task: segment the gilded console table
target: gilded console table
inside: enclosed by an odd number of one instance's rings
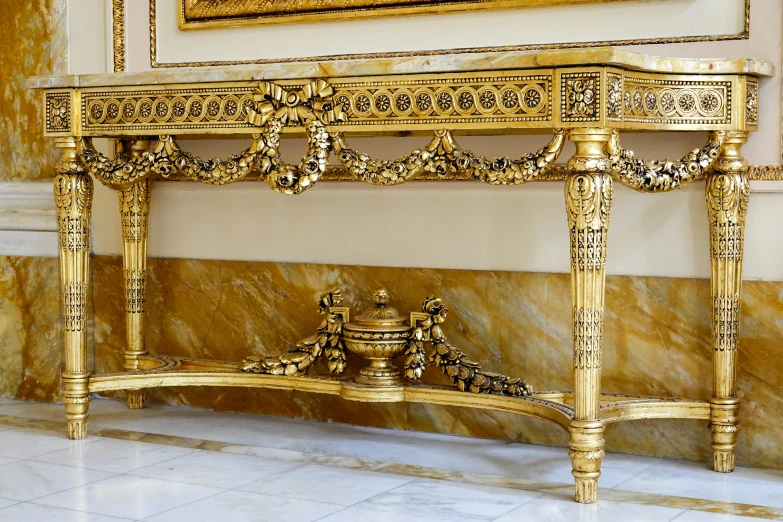
[[[732,472],[737,438],[739,401],[735,389],[744,226],[749,194],[747,163],[739,151],[758,124],[759,77],[771,75],[771,65],[753,60],[700,60],[659,58],[609,49],[407,58],[402,61],[364,60],[111,74],[32,79],[31,87],[43,90],[45,131],[63,152],[54,185],[59,227],[65,360],[62,383],[69,438],[85,438],[90,393],[127,389],[129,408],[143,407],[143,389],[162,386],[237,386],[312,391],[368,402],[407,401],[496,409],[550,420],[569,432],[577,502],[595,502],[607,423],[644,418],[709,419],[716,472]],[[315,335],[279,356],[228,362],[149,355],[144,342],[146,242],[151,180],[169,178],[219,185],[244,180],[265,182],[278,193],[299,194],[329,175],[394,186],[415,178],[443,179],[466,178],[497,185],[515,185],[539,179],[564,178],[566,218],[570,232],[573,309],[573,392],[534,392],[528,383],[484,370],[446,342],[440,324],[446,316],[442,302],[431,297],[407,322],[387,307],[384,292],[376,294],[377,306],[352,322],[338,292],[325,293],[319,305],[326,318]],[[714,353],[713,397],[708,401],[679,398],[614,396],[600,393],[607,236],[615,181],[642,192],[666,192],[698,179],[705,180],[711,250]],[[123,243],[127,333],[124,374],[91,375],[86,365],[87,301],[90,290],[90,213],[93,190],[92,177],[119,192]],[[622,131],[709,131],[707,144],[677,161],[641,161],[620,146]],[[554,133],[546,147],[517,159],[487,159],[459,147],[455,134],[503,132]],[[347,140],[356,135],[392,135],[406,133],[435,135],[424,148],[395,161],[373,159],[351,148]],[[179,149],[176,136],[253,136],[251,147],[225,160],[201,159]],[[328,370],[338,375],[346,367],[345,347],[376,360],[356,380],[313,374],[310,367],[318,358],[328,359]],[[282,136],[306,136],[309,150],[298,165],[285,164],[279,154]],[[424,345],[433,345],[429,361],[449,375],[456,387],[434,387],[416,383],[427,364]],[[116,155],[112,160],[93,149],[92,137],[117,138]],[[567,138],[577,145],[565,168],[553,166]],[[390,362],[391,355],[405,354],[404,380]]]

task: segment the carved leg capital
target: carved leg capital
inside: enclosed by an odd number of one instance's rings
[[[710,230],[713,354],[713,397],[711,401],[710,429],[714,454],[714,471],[729,472],[734,469],[734,451],[736,447],[738,430],[739,401],[736,388],[737,354],[740,321],[741,287],[745,221],[749,197],[748,167],[740,152],[741,145],[747,140],[747,133],[733,132],[728,134],[722,153],[706,183],[706,197]]]

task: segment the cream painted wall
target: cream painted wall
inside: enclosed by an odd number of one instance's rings
[[[498,188],[463,182],[415,183],[390,190],[349,183],[323,183],[295,199],[271,192],[264,184],[243,183],[221,188],[162,182],[154,187],[150,255],[156,256],[404,266],[414,266],[531,271],[568,271],[568,242],[561,183],[537,183],[515,188]],[[669,195],[644,195],[621,189],[617,191],[610,235],[609,274],[708,277],[706,213],[701,183]],[[752,0],[751,36],[750,40],[635,46],[631,50],[653,54],[694,57],[755,57],[773,62],[779,72],[783,8],[778,0]],[[750,206],[745,278],[783,280],[783,233],[776,224],[783,221],[783,194],[774,192],[779,184],[755,184]],[[780,163],[780,75],[761,83],[761,128],[744,150],[753,164]],[[95,254],[119,254],[121,250],[116,195],[101,186],[97,191],[93,214]],[[623,144],[645,157],[678,157],[706,140],[700,134],[625,135]],[[539,147],[547,138],[542,136],[460,138],[461,144],[485,155],[515,155]],[[128,64],[135,71],[149,66],[143,0],[129,0]],[[72,40],[71,71],[105,72],[108,49],[105,37],[100,44],[83,38]],[[380,157],[393,158],[422,145],[423,138],[353,139],[353,145]],[[203,155],[226,156],[245,147],[240,141],[183,141],[183,147]],[[106,19],[105,0],[69,0],[78,4],[93,3],[92,20]],[[304,148],[300,141],[285,142],[287,159],[293,161]],[[99,60],[96,45],[103,45],[104,61]],[[605,30],[591,39],[612,38]],[[248,39],[237,41],[237,46],[248,46]],[[592,6],[599,13],[608,6]]]
[[[591,4],[498,11],[483,11],[442,15],[427,15],[302,24],[279,24],[262,26],[194,31],[182,31],[178,29],[179,0],[156,0],[158,55],[159,62],[186,62],[292,58],[347,54],[358,54],[397,51],[411,51],[584,41],[635,39],[741,33],[744,28],[745,0],[653,0],[604,4]],[[145,2],[131,3],[134,10],[146,10]]]

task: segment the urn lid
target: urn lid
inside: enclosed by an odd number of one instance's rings
[[[389,296],[386,289],[381,288],[375,291],[373,295],[374,306],[368,308],[360,315],[356,317],[353,322],[344,325],[344,329],[353,330],[394,331],[400,331],[410,329],[404,318],[399,314],[395,308],[388,306]]]

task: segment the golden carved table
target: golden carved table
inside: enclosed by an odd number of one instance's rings
[[[739,150],[758,123],[759,77],[771,74],[771,65],[753,60],[702,60],[657,58],[611,49],[586,50],[407,58],[398,62],[378,59],[96,75],[32,79],[29,86],[43,90],[45,129],[63,151],[54,185],[59,227],[65,357],[62,386],[70,439],[85,438],[90,393],[127,389],[129,408],[143,407],[142,389],[163,386],[237,386],[312,391],[368,402],[405,401],[495,409],[550,420],[569,432],[577,502],[595,502],[604,449],[603,430],[608,423],[645,418],[709,419],[716,472],[732,472],[737,438],[739,401],[736,392],[736,364],[744,226],[749,193],[748,167]],[[498,185],[512,185],[540,179],[564,179],[566,218],[570,232],[573,309],[574,392],[533,392],[528,383],[485,371],[445,341],[440,325],[446,312],[438,299],[427,299],[421,312],[411,313],[410,324],[384,308],[387,296],[377,294],[379,309],[351,323],[338,291],[323,295],[320,306],[326,317],[317,334],[283,355],[234,363],[150,355],[144,341],[144,296],[150,180],[163,178],[191,180],[220,185],[246,179],[265,182],[278,192],[298,195],[324,177],[352,178],[375,184],[394,185],[416,178],[441,179],[467,178]],[[709,400],[608,395],[600,393],[606,250],[614,181],[643,192],[669,191],[704,178],[710,229],[714,355],[713,397]],[[87,301],[90,290],[90,216],[93,187],[92,177],[119,192],[122,226],[127,332],[124,373],[91,376],[86,365]],[[642,162],[619,145],[621,131],[709,131],[709,143],[678,161]],[[555,132],[548,145],[519,159],[486,159],[458,146],[455,133]],[[382,342],[406,351],[404,382],[382,356],[355,381],[307,373],[314,360],[325,357],[333,374],[345,369],[345,346],[367,356]],[[358,135],[403,134],[435,134],[426,147],[396,161],[378,161],[349,148],[347,138]],[[191,136],[253,136],[252,146],[227,160],[203,160],[180,150],[174,137]],[[278,155],[282,135],[305,135],[309,149],[299,165],[286,165]],[[434,387],[416,383],[426,365],[424,344],[432,344],[431,363],[446,371],[457,387]],[[93,149],[91,137],[117,138],[116,156],[112,160]],[[577,145],[565,168],[554,165],[567,138]],[[333,156],[342,167],[329,166]]]

